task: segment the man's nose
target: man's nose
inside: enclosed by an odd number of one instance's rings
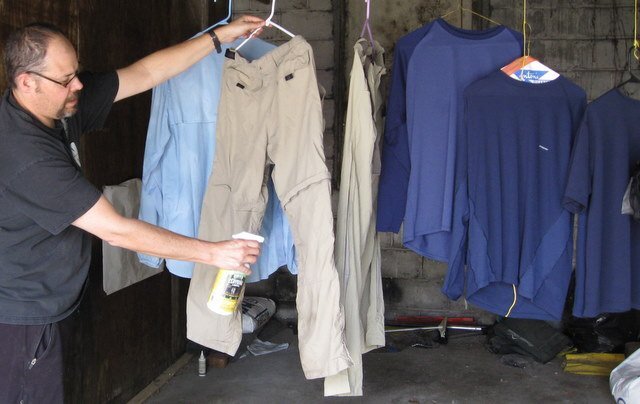
[[[78,91],[82,89],[83,87],[83,85],[78,76],[75,76],[70,84],[72,91]]]

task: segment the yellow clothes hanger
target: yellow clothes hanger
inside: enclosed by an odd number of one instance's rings
[[[516,80],[535,83],[543,83],[554,80],[560,75],[547,66],[543,64],[537,59],[530,56],[530,40],[527,35],[527,28],[531,33],[531,27],[528,23],[526,17],[526,0],[523,0],[523,23],[522,27],[523,35],[523,56],[516,59],[501,69],[506,74]]]
[[[640,76],[633,72],[632,65],[632,55],[636,60],[636,62],[640,62],[640,42],[638,39],[638,0],[635,0],[634,13],[634,39],[632,47],[629,48],[627,55],[627,66],[629,77],[616,86],[618,88],[623,86],[628,83],[640,83]]]
[[[442,15],[443,16],[439,17],[443,19],[454,13],[463,11],[464,12],[468,12],[485,20],[497,25],[502,25],[501,23],[494,20],[479,13],[467,8],[460,6],[457,8],[449,11]]]

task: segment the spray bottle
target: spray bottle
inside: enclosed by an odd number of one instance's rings
[[[224,269],[219,270],[209,296],[207,307],[214,312],[221,315],[230,315],[236,310],[241,293],[244,286],[246,275],[239,271]],[[233,239],[237,239],[254,240],[260,243],[264,242],[264,237],[246,232],[242,232],[232,236]]]

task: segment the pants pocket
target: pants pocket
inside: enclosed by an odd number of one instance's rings
[[[31,359],[27,365],[27,370],[25,374],[22,402],[26,404],[47,403],[55,404],[64,402],[64,372],[62,348],[58,326],[56,323],[44,325],[40,333],[40,337],[33,340]]]
[[[43,325],[40,335],[40,338],[34,341],[34,345],[32,349],[31,361],[28,366],[28,369],[32,369],[39,361],[44,360],[48,356],[49,356],[52,349],[56,344],[58,336],[57,324],[47,324]]]

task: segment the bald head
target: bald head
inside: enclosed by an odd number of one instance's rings
[[[6,41],[4,51],[4,57],[5,71],[9,88],[13,90],[16,86],[16,79],[18,75],[28,71],[42,71],[45,67],[46,63],[45,59],[50,42],[54,39],[59,39],[65,43],[71,45],[62,32],[56,27],[50,24],[42,23],[35,23],[26,26],[12,33]]]

